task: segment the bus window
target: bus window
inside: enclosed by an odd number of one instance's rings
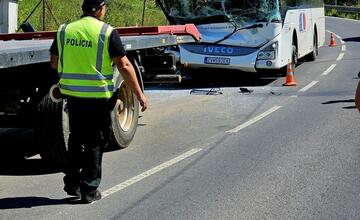
[[[246,0],[184,0],[180,1],[168,0],[160,0],[160,2],[164,7],[165,12],[178,24],[194,23],[195,24],[218,23],[222,23],[231,21],[242,25],[245,22],[257,22],[261,21],[266,22],[281,20],[278,4],[278,0],[254,0],[252,1]]]
[[[282,17],[284,17],[288,9],[303,8],[319,7],[323,7],[323,1],[321,0],[280,0],[280,9]]]

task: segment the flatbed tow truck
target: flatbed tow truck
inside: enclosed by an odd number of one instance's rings
[[[25,33],[0,34],[0,128],[34,128],[36,139],[39,147],[40,155],[46,161],[62,166],[66,164],[66,155],[69,130],[66,106],[66,99],[58,102],[51,98],[50,89],[52,85],[56,84],[58,79],[54,75],[49,65],[49,49],[56,32],[29,32]],[[191,24],[179,25],[148,27],[139,27],[117,28],[128,56],[135,68],[141,88],[144,89],[144,82],[181,82],[181,75],[177,72],[181,69],[173,54],[166,53],[166,48],[180,44],[199,42],[201,37],[195,26]],[[116,68],[114,68],[114,79],[115,88],[118,92],[115,108],[111,111],[112,125],[112,133],[111,148],[124,148],[128,146],[134,137],[137,127],[139,112],[139,102],[124,81]]]

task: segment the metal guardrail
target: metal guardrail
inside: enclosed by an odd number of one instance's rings
[[[360,14],[360,8],[356,7],[343,6],[333,5],[326,5],[324,6],[326,10],[336,9],[339,12],[352,13],[356,13]]]

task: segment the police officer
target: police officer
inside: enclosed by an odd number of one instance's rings
[[[68,195],[80,197],[83,203],[90,203],[101,198],[101,194],[97,189],[101,180],[101,167],[103,151],[109,140],[111,127],[110,111],[114,106],[110,100],[113,95],[112,64],[115,63],[127,84],[138,98],[144,112],[147,107],[147,100],[139,85],[134,68],[128,59],[117,31],[103,21],[106,11],[106,0],[84,0],[82,7],[84,15],[78,20],[60,27],[50,50],[51,55],[50,60],[51,67],[57,70],[60,76],[60,90],[63,97],[67,99],[70,131],[68,149],[68,164],[65,169],[64,184],[64,190]]]

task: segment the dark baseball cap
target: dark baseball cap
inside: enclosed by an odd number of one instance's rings
[[[82,7],[84,10],[94,12],[104,5],[107,4],[108,0],[84,0],[82,6]]]

